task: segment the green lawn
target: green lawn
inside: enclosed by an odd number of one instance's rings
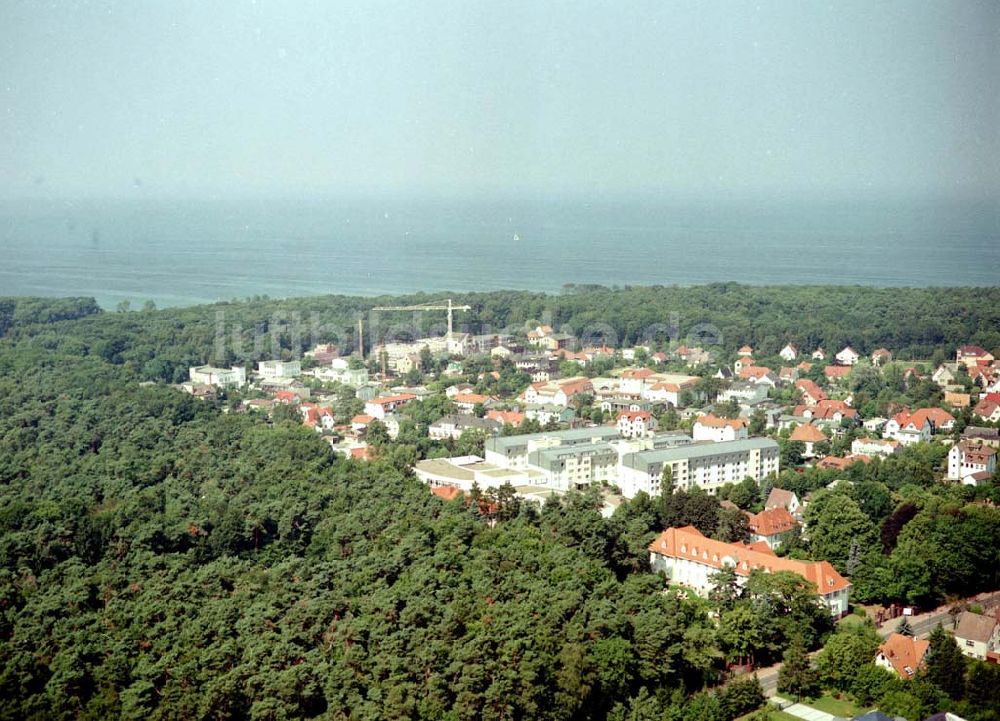
[[[826,712],[836,716],[847,718],[852,718],[862,714],[868,710],[857,706],[850,701],[845,699],[835,699],[830,694],[826,694],[816,699],[803,702],[805,704],[818,710]]]
[[[797,717],[780,710],[770,711],[770,721],[803,721]]]

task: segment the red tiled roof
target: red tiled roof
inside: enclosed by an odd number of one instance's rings
[[[647,411],[641,411],[622,410],[617,417],[617,421],[623,418],[633,421],[637,419],[641,419],[645,421],[649,421],[651,417],[651,413]]]
[[[932,428],[939,428],[948,423],[953,423],[955,419],[951,414],[939,408],[923,408],[911,413],[905,410],[897,414],[893,418],[902,428],[912,424],[917,428],[922,428],[925,422],[929,422]]]
[[[785,508],[780,507],[762,511],[756,514],[748,514],[749,525],[752,532],[757,535],[769,537],[790,531],[797,525],[795,519]]]
[[[983,417],[990,417],[996,410],[1000,404],[989,399],[983,399],[975,407],[973,411],[976,414]]]
[[[753,551],[772,556],[777,556],[765,540],[749,543],[738,541],[733,543],[733,545]]]
[[[814,443],[828,440],[827,436],[817,428],[809,424],[803,424],[795,429],[790,435],[789,440],[810,443]]]
[[[827,397],[824,391],[813,381],[809,379],[800,379],[796,381],[796,388],[803,393],[807,394],[812,398],[817,401],[826,399]]]
[[[824,367],[824,375],[828,378],[836,378],[838,379],[846,377],[852,370],[852,366],[831,366],[833,365]]]
[[[805,415],[808,410],[813,419],[832,419],[838,413],[845,417],[852,418],[856,418],[858,414],[856,410],[850,407],[843,401],[837,401],[824,399],[817,402],[816,406],[796,405],[793,411],[793,415],[800,416]]]
[[[795,494],[791,491],[779,488],[772,488],[765,502],[765,509],[778,508],[783,508],[787,509],[795,499]]]
[[[858,460],[845,457],[827,456],[821,460],[816,464],[818,468],[829,470],[842,470],[848,467]]]
[[[352,424],[362,424],[366,425],[370,423],[376,419],[374,417],[366,414],[360,414],[353,417],[351,421]]]
[[[558,384],[560,389],[568,397],[591,390],[593,387],[589,379],[581,379]]]
[[[654,370],[647,368],[640,368],[638,369],[625,369],[622,374],[622,378],[635,379],[644,379],[654,375]]]
[[[916,670],[922,663],[929,648],[929,641],[916,639],[912,637],[893,632],[879,648],[880,655],[884,655],[898,675],[906,680],[912,678]]]
[[[766,367],[752,366],[745,366],[740,368],[739,375],[741,379],[758,378],[762,378],[773,373],[771,369]]]
[[[953,415],[943,409],[934,407],[930,408],[920,409],[914,413],[915,417],[926,416],[933,426],[940,427],[949,423],[954,423],[955,419]]]
[[[436,496],[446,501],[450,501],[462,494],[458,488],[453,486],[437,486],[431,488],[431,493]]]
[[[511,411],[489,410],[486,415],[487,419],[495,420],[501,423],[508,423],[516,428],[521,425],[525,418],[525,414],[517,411]]]
[[[963,457],[963,462],[972,464],[983,465],[987,465],[993,457],[997,456],[997,449],[981,443],[964,441],[959,443],[959,447]]]
[[[716,416],[713,414],[708,414],[698,418],[696,423],[706,427],[718,428],[731,427],[737,430],[749,426],[747,419],[743,418],[729,419]]]
[[[485,404],[495,399],[489,396],[473,393],[460,393],[455,395],[452,399],[453,402],[459,404]]]
[[[660,534],[648,547],[651,552],[662,556],[686,559],[718,569],[722,568],[726,559],[735,563],[734,570],[737,575],[748,576],[752,570],[759,568],[769,572],[790,571],[812,583],[820,594],[825,595],[851,586],[827,561],[800,561],[787,558],[781,558],[736,544],[729,544],[704,537],[697,529],[688,526],[681,528],[669,528]]]

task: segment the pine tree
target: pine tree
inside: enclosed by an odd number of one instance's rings
[[[912,637],[914,636],[914,632],[909,622],[908,618],[904,616],[901,622],[897,625],[896,632],[901,635]]]
[[[940,624],[929,635],[930,645],[927,656],[925,676],[953,699],[958,700],[963,696],[965,681],[965,659],[953,637],[946,632]]]
[[[792,694],[797,697],[808,696],[813,696],[819,691],[818,674],[811,666],[805,645],[801,638],[794,637],[785,652],[783,658],[783,667],[779,670],[778,683],[778,691]]]

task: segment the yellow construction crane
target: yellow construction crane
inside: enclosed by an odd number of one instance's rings
[[[371,311],[416,311],[447,310],[447,316],[448,330],[446,338],[450,340],[453,332],[453,311],[467,311],[471,310],[471,306],[467,305],[453,305],[452,300],[449,298],[446,305],[432,303],[407,306],[385,306],[373,307]]]

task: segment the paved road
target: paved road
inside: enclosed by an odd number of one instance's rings
[[[952,627],[952,619],[947,606],[943,606],[926,613],[908,617],[911,626],[917,638],[926,638],[939,622],[949,631]],[[781,664],[779,663],[771,667],[761,668],[755,670],[765,696],[772,697],[776,695],[778,675]],[[1000,606],[1000,592],[983,593],[965,600],[970,604],[979,604],[986,610]],[[887,638],[902,620],[902,617],[887,622],[877,631],[882,638]],[[809,654],[814,658],[818,651]],[[820,721],[818,718],[808,721]]]
[[[777,687],[778,675],[781,665],[780,663],[774,666],[760,669],[756,671],[759,682],[764,692],[765,696],[773,696],[776,692]]]
[[[916,638],[926,638],[939,623],[946,629],[950,629],[952,625],[952,616],[946,611],[936,611],[929,613],[908,617],[910,626]],[[882,638],[886,638],[894,632],[905,617],[901,617],[884,623],[877,631]]]
[[[949,606],[942,606],[934,610],[909,617],[910,625],[916,638],[926,638],[939,623],[947,630],[953,630],[953,618],[949,612]],[[965,600],[969,604],[978,604],[988,611],[1000,604],[1000,592],[980,594]],[[903,617],[885,622],[878,632],[882,638],[886,638],[897,628]]]

